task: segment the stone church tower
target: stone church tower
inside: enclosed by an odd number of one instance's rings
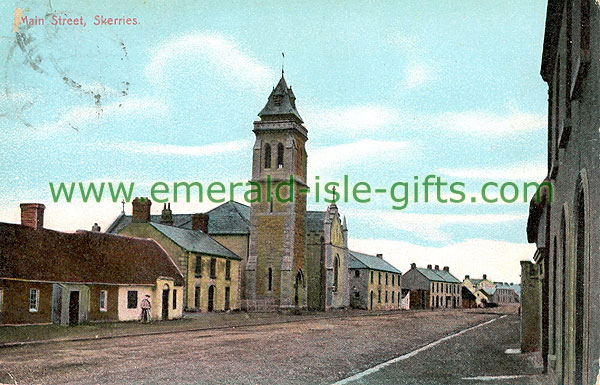
[[[305,147],[307,139],[307,131],[295,106],[295,96],[291,87],[288,87],[282,73],[281,79],[270,95],[267,103],[259,114],[260,120],[254,122],[255,143],[253,149],[252,181],[261,186],[261,200],[251,203],[249,255],[246,272],[246,307],[250,310],[257,307],[282,308],[306,307],[307,301],[306,281],[304,272],[306,196],[308,189],[306,182],[307,170],[307,157]],[[277,199],[275,189],[278,184],[285,182],[289,185],[290,177],[293,178],[293,199]],[[290,198],[288,186],[280,189],[280,198]],[[271,197],[267,192],[271,185]]]

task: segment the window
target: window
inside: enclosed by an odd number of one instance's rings
[[[216,278],[216,258],[211,258],[210,265],[210,278]]]
[[[138,291],[134,290],[129,290],[127,293],[127,308],[130,309],[135,309],[137,308],[138,300]]]
[[[39,299],[39,290],[37,289],[30,289],[29,296],[29,311],[32,312],[36,312],[38,311]]]
[[[381,272],[379,272],[378,275],[378,284],[381,285]]]
[[[175,309],[177,308],[177,290],[175,289],[173,289],[173,303],[172,308]]]
[[[388,285],[388,273],[386,273],[385,278],[385,284]]]
[[[228,280],[232,279],[231,278],[231,262],[230,260],[226,260],[226,269],[225,278]]]
[[[99,293],[99,310],[103,312],[106,312],[107,310],[107,291],[103,290],[102,289]]]
[[[279,168],[283,168],[284,164],[284,148],[282,144],[283,143],[279,143],[277,147],[277,167]]]
[[[230,309],[230,287],[226,287],[225,290],[225,305],[224,310],[226,311]]]
[[[385,303],[388,303],[388,292],[386,289],[385,294]]]
[[[265,147],[265,152],[264,157],[265,155],[264,162],[264,166],[266,169],[271,168],[271,148],[269,144],[266,144]]]
[[[395,275],[392,275],[392,286],[394,286],[395,282]]]
[[[194,300],[194,307],[198,309],[202,308],[201,307],[200,298],[201,293],[199,285],[195,287]]]
[[[202,275],[202,257],[198,255],[196,256],[195,273],[195,277],[201,277]]]
[[[357,279],[360,275],[360,271],[359,270],[355,270],[355,277],[357,277]]]
[[[268,287],[267,289],[268,291],[272,291],[273,275],[273,271],[271,267],[269,267],[268,270]]]
[[[337,291],[338,286],[339,266],[340,265],[339,260],[339,256],[338,258],[337,254],[334,260],[334,270],[333,272],[334,276],[333,291]]]
[[[355,298],[360,298],[360,293],[357,291],[355,291],[354,294]]]
[[[381,290],[378,290],[378,302],[381,303]]]
[[[394,303],[395,301],[395,293],[396,292],[392,291],[391,302]]]
[[[370,276],[370,281],[372,285],[374,282],[374,273],[375,272],[371,271]]]

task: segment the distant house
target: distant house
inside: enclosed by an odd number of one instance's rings
[[[461,287],[462,307],[465,308],[475,308],[477,307],[476,296],[468,289],[464,286]]]
[[[485,306],[492,303],[497,304],[505,304],[520,303],[520,286],[521,285],[503,282],[494,282],[488,279],[486,274],[484,274],[482,279],[474,279],[467,275],[465,277],[463,284],[476,298],[476,302],[478,306]]]
[[[495,282],[496,286],[496,290],[492,297],[492,302],[499,304],[516,304],[520,302],[520,285],[516,285],[511,283],[501,282]]]
[[[447,266],[440,270],[437,264],[433,269],[432,265],[428,265],[427,268],[418,268],[415,263],[411,263],[411,269],[402,276],[403,287],[409,291],[410,295],[410,309],[417,309],[442,308],[461,308],[462,304],[461,281],[451,274]]]
[[[383,259],[382,253],[375,256],[349,250],[350,259],[349,270],[350,292],[350,303],[351,307],[356,308],[374,310],[383,310],[400,309],[402,305],[402,299],[401,272]]]
[[[159,244],[151,240],[84,231],[67,233],[43,229],[43,215],[45,206],[41,204],[21,204],[22,224],[0,223],[0,324],[40,324],[53,323],[65,325],[99,321],[127,321],[141,319],[141,302],[148,295],[152,305],[152,318],[156,320],[180,318],[182,314],[183,275]]]
[[[183,272],[185,280],[185,291],[183,297],[184,309],[208,312],[217,311],[226,311],[240,308],[239,282],[242,258],[204,232],[198,224],[203,219],[196,215],[192,216],[192,228],[190,229],[150,221],[150,200],[137,198],[133,202],[133,220],[119,230],[121,234],[152,239],[159,243]]]

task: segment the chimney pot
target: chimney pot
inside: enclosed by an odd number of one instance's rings
[[[449,272],[449,266],[444,266],[443,269],[444,271]]]
[[[411,263],[411,269],[415,269],[416,267],[416,263]]]
[[[487,279],[487,274],[483,274],[483,278],[484,280]]]
[[[161,215],[161,224],[172,226],[173,224],[173,219],[172,212],[170,208],[170,203],[167,205],[165,202]]]
[[[435,265],[435,270],[439,270],[439,265]]]
[[[132,202],[133,209],[132,220],[135,223],[145,223],[150,221],[150,209],[152,202],[148,198],[144,198],[136,197]]]
[[[383,259],[383,257],[382,253],[378,253],[375,255],[379,258]]]
[[[470,279],[470,276],[469,275],[465,275],[465,279]]]
[[[428,264],[427,267],[427,269],[431,270],[432,269],[432,265],[430,264]]]
[[[92,232],[99,232],[101,231],[101,227],[97,224],[99,223],[94,223],[94,225],[92,227]]]
[[[208,229],[209,215],[205,213],[197,213],[192,215],[192,230],[196,231],[199,230],[205,233],[208,233]]]
[[[21,224],[25,226],[31,227],[37,230],[43,229],[43,221],[44,215],[45,205],[38,203],[20,203],[21,213]]]

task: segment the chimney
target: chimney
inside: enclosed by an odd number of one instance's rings
[[[449,266],[444,266],[443,269],[444,271],[449,272]]]
[[[439,265],[435,265],[435,270],[439,270]]]
[[[22,225],[31,227],[37,230],[43,229],[43,220],[45,205],[38,203],[20,203],[21,213],[21,223]]]
[[[411,263],[411,269],[416,269],[416,263]]]
[[[375,255],[377,256],[377,257],[381,259],[383,259],[383,255],[380,253],[379,253]]]
[[[170,207],[170,203],[165,203],[161,214],[161,221],[160,223],[165,225],[172,226],[173,225],[173,221],[172,212]]]
[[[431,270],[432,269],[432,265],[430,264],[428,264],[427,267],[427,269]]]
[[[192,215],[192,230],[196,231],[200,230],[205,233],[208,233],[208,229],[209,215],[205,213],[197,213]]]
[[[465,275],[465,280],[470,279],[470,276],[469,275]]]
[[[483,274],[483,280],[486,280],[487,278],[487,274]]]
[[[97,224],[99,223],[94,223],[94,225],[92,227],[91,231],[94,232],[99,232],[101,231],[101,227]]]
[[[133,210],[132,221],[135,223],[145,223],[150,221],[150,209],[152,202],[147,198],[141,197],[136,197],[132,202]]]

